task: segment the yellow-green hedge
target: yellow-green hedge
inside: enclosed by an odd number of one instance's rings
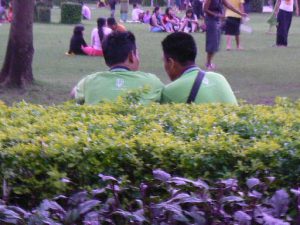
[[[254,175],[267,174],[278,177],[277,184],[283,186],[292,186],[300,181],[300,101],[293,102],[279,98],[275,106],[255,105],[228,106],[218,105],[188,105],[184,104],[168,105],[153,104],[148,106],[140,106],[128,104],[123,102],[111,103],[104,103],[97,106],[77,106],[72,103],[56,106],[43,106],[20,103],[10,107],[0,103],[0,178],[6,193],[10,193],[9,197],[12,202],[17,201],[26,204],[34,204],[43,198],[85,187],[90,187],[96,185],[98,181],[97,174],[101,173],[126,178],[133,182],[137,182],[150,176],[152,169],[160,168],[177,175],[210,179],[225,177],[237,177],[242,179]],[[62,178],[70,179],[70,183],[61,182]]]

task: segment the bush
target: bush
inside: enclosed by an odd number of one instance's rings
[[[230,225],[234,224],[245,225],[255,224],[276,225],[289,225],[292,220],[299,225],[299,218],[292,214],[300,213],[300,209],[296,206],[300,199],[300,189],[292,189],[292,200],[285,189],[277,190],[274,194],[269,194],[269,186],[275,178],[267,178],[263,181],[256,178],[251,178],[247,180],[245,187],[239,185],[236,179],[221,180],[212,186],[199,179],[193,180],[180,177],[173,177],[169,174],[161,170],[156,170],[152,173],[156,179],[146,183],[142,183],[137,187],[129,185],[121,186],[119,181],[114,177],[98,174],[105,186],[91,191],[82,191],[69,197],[61,195],[51,200],[44,199],[39,207],[30,212],[15,206],[0,205],[0,221],[10,224],[54,224],[58,225],[69,224],[80,224],[84,225],[95,224],[107,224],[124,225],[135,224],[142,225],[162,224],[187,225],[191,224],[206,225],[210,224],[221,225]]]
[[[255,12],[262,13],[263,11],[263,0],[251,0],[250,2],[250,6],[251,12]]]
[[[35,8],[34,18],[35,22],[50,23],[51,21],[51,8],[44,5],[36,5]]]
[[[164,105],[154,104],[147,106],[134,105],[120,101],[113,103],[105,103],[94,106],[77,106],[72,103],[56,106],[43,106],[20,103],[10,107],[0,103],[0,179],[3,183],[1,192],[12,202],[17,202],[21,204],[37,204],[39,200],[59,194],[84,188],[91,188],[99,182],[94,175],[100,173],[108,174],[128,180],[133,184],[149,178],[153,169],[160,168],[180,176],[185,176],[189,178],[202,177],[209,180],[220,178],[236,177],[240,180],[252,176],[273,176],[277,177],[276,185],[283,187],[292,187],[300,182],[300,101],[295,102],[279,99],[275,106],[256,105],[226,106],[216,104],[208,105],[188,105],[184,104]],[[60,180],[71,180],[68,185]]]
[[[83,0],[53,0],[53,5],[60,6],[61,6],[61,4],[68,2],[78,3],[82,3],[83,1]],[[85,2],[90,2],[88,1],[84,1]],[[92,2],[95,3],[95,1]]]
[[[81,22],[82,15],[81,14],[82,7],[81,4],[69,2],[65,2],[67,3],[62,3],[61,8],[61,23],[66,24],[76,24]]]

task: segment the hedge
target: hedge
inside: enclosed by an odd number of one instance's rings
[[[77,106],[72,103],[55,106],[44,106],[28,104],[24,102],[10,107],[0,103],[0,178],[3,184],[1,192],[6,193],[4,197],[12,202],[17,202],[21,204],[36,204],[40,199],[83,188],[91,188],[99,183],[96,174],[102,173],[123,178],[133,183],[137,183],[150,177],[152,169],[160,168],[179,176],[185,176],[191,178],[200,177],[211,180],[219,178],[236,177],[242,180],[247,177],[254,176],[276,176],[278,186],[291,187],[300,182],[300,100],[293,102],[279,98],[275,106],[257,105],[226,106],[220,105],[187,105],[183,104],[165,105],[154,104],[147,106],[134,105],[120,101],[113,103],[104,103],[97,106]]]
[[[61,8],[61,23],[66,24],[74,24],[79,23],[81,22],[82,14],[81,16],[82,5],[77,3],[69,2],[65,2],[67,3],[62,3]]]

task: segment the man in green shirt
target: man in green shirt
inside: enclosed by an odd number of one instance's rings
[[[181,32],[169,34],[162,42],[162,45],[164,57],[164,66],[167,73],[172,82],[164,87],[161,103],[168,103],[172,102],[177,103],[187,103],[191,93],[191,90],[195,82],[197,76],[200,70],[200,68],[196,66],[195,62],[197,51],[196,43],[191,35]],[[237,105],[237,100],[227,80],[220,74],[212,72],[205,72],[202,82],[195,96],[194,103],[228,103]]]
[[[130,32],[113,32],[105,39],[102,45],[105,61],[110,70],[89,75],[82,79],[74,88],[72,92],[77,102],[81,104],[96,104],[103,100],[107,100],[114,101],[119,96],[126,94],[128,91],[146,88],[147,92],[141,96],[140,103],[145,104],[154,101],[160,102],[161,97],[161,93],[164,85],[155,75],[138,71],[139,67],[139,58],[134,35]]]

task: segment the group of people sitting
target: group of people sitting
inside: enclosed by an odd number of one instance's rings
[[[164,15],[161,14],[160,7],[158,7],[158,6],[154,8],[153,13],[150,19],[150,27],[151,25],[150,31],[153,32],[169,32],[169,33],[177,31],[182,31],[188,33],[198,31],[200,27],[197,16],[194,14],[192,9],[187,9],[186,14],[182,19],[176,16],[175,11],[171,7],[167,7]]]
[[[7,2],[5,0],[1,0],[0,5],[0,25],[3,22],[10,22],[8,23],[12,22],[13,16],[12,5],[10,1],[8,5]]]
[[[113,31],[117,31],[122,32],[126,31],[126,29],[123,25],[116,22],[115,18],[107,18],[109,19],[102,18],[98,18],[97,23],[97,27],[92,30],[91,35],[91,45],[87,45],[86,40],[85,42],[83,34],[84,30],[84,26],[81,24],[79,24],[75,26],[73,31],[73,35],[70,41],[70,45],[69,50],[67,53],[69,55],[74,55],[72,54],[78,55],[99,56],[103,56],[102,45],[102,43],[106,36],[110,34]]]
[[[130,32],[118,32],[117,31],[109,34],[102,42],[102,48],[106,64],[110,69],[107,71],[100,72],[84,77],[73,89],[71,94],[79,104],[96,104],[102,101],[114,101],[120,96],[125,95],[129,91],[146,88],[148,90],[140,96],[140,104],[146,104],[151,102],[170,103],[227,103],[237,105],[237,100],[227,80],[220,74],[213,72],[207,72],[203,71],[196,65],[197,47],[194,39],[190,34],[183,32],[178,32],[170,34],[162,41],[163,59],[164,68],[169,77],[172,82],[165,86],[156,75],[139,71],[139,67],[140,61],[135,36]]]

